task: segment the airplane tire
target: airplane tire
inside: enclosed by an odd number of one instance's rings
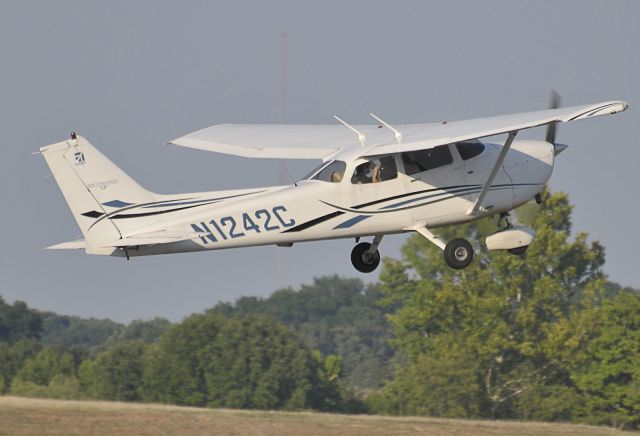
[[[473,258],[473,248],[469,242],[462,238],[455,238],[447,243],[444,250],[444,258],[448,266],[454,269],[462,269],[468,266],[471,262]]]
[[[508,252],[515,255],[520,255],[524,254],[527,250],[528,249],[528,245],[524,246],[510,249],[508,249]]]
[[[363,242],[356,245],[351,252],[351,261],[356,270],[363,273],[369,273],[374,271],[378,266],[380,262],[380,254],[378,250],[373,254],[368,254],[367,252],[372,244],[365,242]]]

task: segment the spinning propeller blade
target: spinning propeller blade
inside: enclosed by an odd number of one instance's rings
[[[556,123],[552,123],[548,125],[545,141],[550,143],[555,145],[556,133]],[[556,109],[560,107],[561,102],[561,98],[559,94],[554,90],[552,90],[550,102],[549,107],[551,109]]]

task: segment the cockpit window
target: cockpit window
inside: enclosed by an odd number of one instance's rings
[[[460,155],[463,160],[467,160],[472,158],[480,154],[484,151],[485,145],[480,142],[476,140],[477,141],[465,141],[456,143],[456,147]]]
[[[329,162],[322,162],[305,175],[302,179],[303,180],[311,179],[319,170],[330,164]]]
[[[402,157],[406,174],[411,175],[429,170],[452,163],[453,162],[453,158],[447,144],[428,149],[402,153]]]
[[[312,177],[310,178],[313,180],[318,180],[335,183],[338,183],[342,181],[346,167],[346,163],[342,161],[336,160],[330,163],[323,168]]]
[[[356,184],[364,184],[381,182],[397,178],[397,168],[394,156],[387,156],[366,162],[357,166],[351,178],[351,183]]]

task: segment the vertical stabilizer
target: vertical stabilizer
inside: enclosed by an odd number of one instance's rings
[[[40,150],[67,202],[85,238],[87,252],[93,254],[111,254],[114,248],[103,248],[108,244],[121,238],[125,230],[108,218],[109,210],[126,205],[153,202],[156,195],[144,189],[81,136],[73,135],[72,139],[43,147]]]

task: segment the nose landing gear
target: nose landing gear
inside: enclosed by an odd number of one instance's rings
[[[522,255],[527,251],[528,247],[533,241],[535,237],[535,230],[524,226],[513,226],[509,220],[509,212],[501,213],[498,222],[498,232],[488,236],[485,241],[487,247],[490,251],[497,250],[505,250],[514,255]]]

